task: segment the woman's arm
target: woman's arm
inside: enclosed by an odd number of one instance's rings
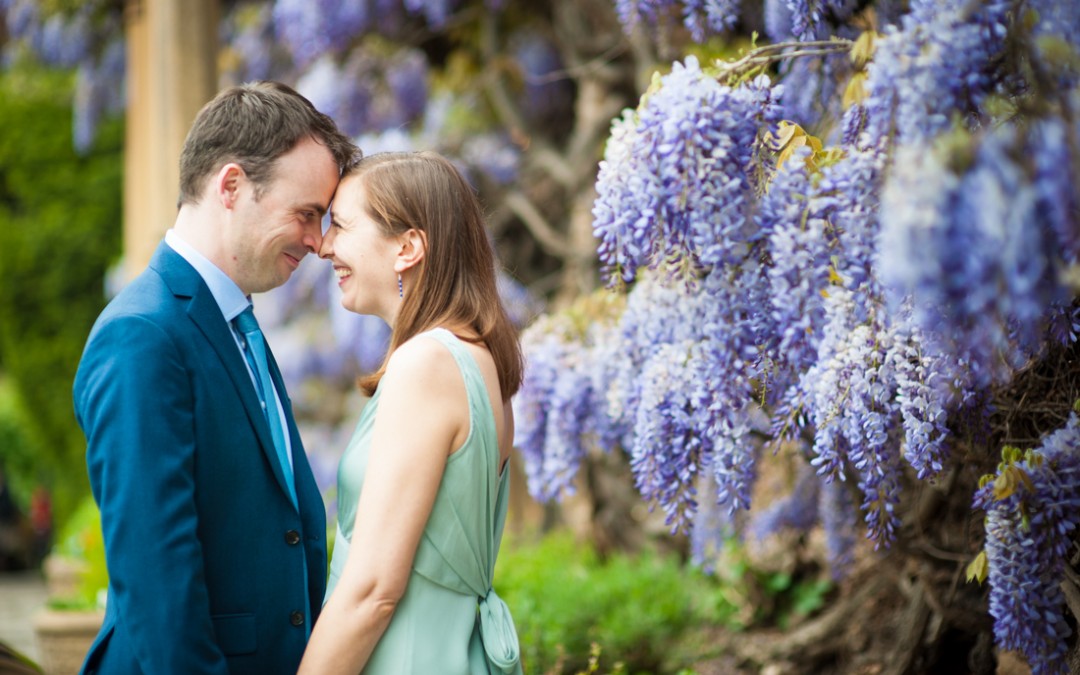
[[[315,626],[298,673],[342,673],[354,675],[363,668],[391,619],[407,585],[415,553],[439,487],[448,456],[468,431],[468,410],[462,377],[450,352],[435,340],[419,339],[408,342],[395,351],[382,378],[368,466],[360,496],[349,557],[340,580]]]

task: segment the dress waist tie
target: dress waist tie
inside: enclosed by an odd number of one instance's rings
[[[497,594],[494,589],[490,589],[487,594],[479,599],[478,618],[483,646],[493,672],[513,673],[517,670],[520,659],[520,651],[517,633],[508,606]]]

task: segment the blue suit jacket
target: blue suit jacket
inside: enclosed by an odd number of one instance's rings
[[[295,673],[306,643],[306,631],[318,614],[325,589],[326,553],[324,507],[299,437],[277,365],[270,355],[270,369],[287,414],[292,445],[299,512],[291,503],[254,386],[230,330],[208,287],[189,263],[162,242],[146,271],[129,284],[101,314],[90,334],[74,383],[75,414],[87,437],[87,460],[92,491],[100,508],[110,582],[104,625],[83,666],[84,672],[158,675],[208,673]]]

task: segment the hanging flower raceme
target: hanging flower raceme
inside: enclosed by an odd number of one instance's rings
[[[996,65],[1005,49],[1005,39],[1010,15],[1016,3],[1009,0],[991,0],[974,4],[961,0],[924,0],[916,2],[898,26],[890,26],[878,42],[867,75],[865,109],[867,120],[866,132],[872,144],[893,137],[902,142],[916,142],[932,138],[949,129],[955,116],[978,115],[980,107],[997,83]]]
[[[565,491],[572,491],[572,480],[578,469],[583,453],[580,441],[563,432],[557,442],[551,431],[560,431],[581,421],[575,413],[565,420],[560,420],[558,415],[573,411],[573,401],[581,399],[582,393],[575,394],[573,386],[581,382],[569,367],[574,349],[564,333],[564,329],[552,320],[535,323],[523,336],[522,344],[526,357],[525,376],[518,394],[513,400],[515,419],[515,446],[523,452],[530,493],[540,501],[549,501]],[[575,379],[559,384],[568,375]],[[556,389],[561,401],[556,400]]]
[[[776,91],[764,76],[737,88],[722,85],[701,69],[695,57],[688,57],[684,64],[676,63],[671,73],[658,79],[658,88],[645,98],[636,115],[628,112],[613,125],[613,133],[599,171],[593,230],[600,241],[599,254],[610,278],[632,281],[639,267],[684,266],[692,268],[720,265],[744,258],[752,231],[748,216],[754,190],[754,162],[759,150],[758,136],[763,127],[777,119]]]
[[[521,334],[526,365],[523,383],[513,399],[515,418],[515,445],[523,453],[530,492],[536,500],[547,501],[574,491],[573,480],[586,454],[592,449],[608,450],[618,443],[623,427],[615,427],[607,413],[612,375],[622,368],[612,368],[613,345],[618,343],[616,316],[621,312],[624,304],[620,298],[606,292],[602,295],[588,296],[561,313],[540,317]]]
[[[666,18],[681,15],[683,23],[695,41],[701,42],[711,35],[718,34],[734,26],[739,18],[739,3],[735,0],[615,0],[615,8],[619,19],[628,34],[642,21],[656,27]]]
[[[337,53],[343,50],[354,37],[368,28],[372,20],[367,2],[352,2],[340,0],[274,0],[273,17],[276,35],[290,50],[297,65],[303,68],[328,52]]]
[[[1014,126],[1004,126],[979,138],[957,133],[957,149],[949,153],[923,145],[908,145],[895,150],[895,169],[884,188],[880,250],[877,272],[893,308],[898,308],[910,297],[915,321],[930,348],[970,364],[974,387],[982,388],[1008,380],[1013,370],[1039,350],[1053,309],[1068,303],[1068,293],[1059,276],[1066,237],[1058,234],[1073,229],[1076,216],[1051,207],[1046,194],[1061,194],[1057,177],[1029,171],[1020,158],[1027,154],[1040,156],[1039,137],[1026,134]]]
[[[851,65],[826,45],[843,67],[829,75],[838,93],[842,72],[853,74],[852,96],[815,108],[797,96],[784,101],[786,113],[809,111],[804,126],[778,122],[781,85],[739,74],[745,64],[790,59],[775,69],[780,84],[814,71],[819,56],[789,45],[768,45],[710,71],[691,57],[655,79],[640,104],[614,121],[599,173],[593,214],[600,261],[610,285],[628,289],[626,309],[604,339],[603,368],[592,370],[591,406],[581,427],[607,428],[607,448],[622,447],[630,456],[638,491],[663,510],[672,526],[690,529],[694,558],[703,564],[745,521],[759,465],[769,450],[803,444],[809,467],[791,498],[803,504],[795,519],[781,500],[773,510],[750,516],[757,529],[783,522],[822,525],[834,575],[849,568],[860,528],[877,548],[890,545],[902,533],[903,489],[948,473],[955,430],[986,433],[992,393],[1054,344],[1072,345],[1080,331],[1072,296],[1080,278],[1077,95],[1067,90],[1074,78],[1078,11],[1061,0],[912,0],[908,3],[875,3],[879,22],[851,45]],[[989,502],[987,555],[998,587],[1025,590],[992,592],[998,646],[1024,650],[1038,670],[1062,655],[1064,624],[1055,619],[1044,632],[1030,628],[1037,617],[1063,614],[1051,589],[1063,572],[1047,562],[1076,531],[1075,425],[1043,446],[1061,448],[1058,459],[1003,471],[1023,484],[1022,496]],[[775,40],[822,38],[840,22],[839,38],[853,39],[855,2],[766,2],[768,32]],[[623,20],[661,22],[677,2],[617,2]],[[839,142],[828,148],[804,129]],[[597,355],[597,338],[586,338],[590,355]]]
[[[990,613],[993,617],[996,642],[1001,649],[1021,651],[1032,667],[1033,675],[1060,675],[1066,673],[1066,639],[1071,632],[1064,617],[1064,598],[1059,583],[1080,515],[1080,420],[1074,412],[1065,426],[1048,436],[1038,448],[1024,452],[1014,448],[1005,448],[997,473],[984,478],[974,500],[974,507],[986,511],[986,549],[969,569],[969,576],[990,579]]]

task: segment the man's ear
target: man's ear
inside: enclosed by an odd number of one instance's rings
[[[419,264],[425,258],[427,243],[426,233],[416,228],[412,228],[398,236],[399,249],[394,266],[395,272],[401,273]]]
[[[215,176],[213,186],[217,199],[227,209],[231,209],[235,206],[241,186],[246,180],[246,174],[241,166],[233,161],[224,165]]]

